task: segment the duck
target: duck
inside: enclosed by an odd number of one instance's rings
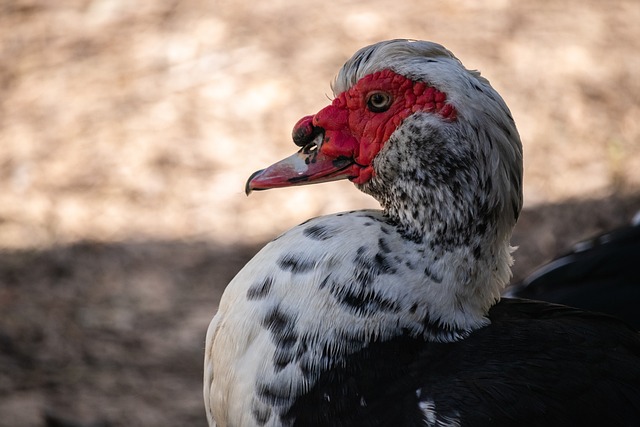
[[[328,106],[297,121],[291,134],[298,151],[249,177],[245,192],[346,180],[378,201],[382,208],[341,212],[309,219],[266,244],[227,285],[206,335],[204,362],[204,403],[209,426],[493,426],[640,425],[640,336],[623,322],[606,315],[550,303],[500,297],[511,278],[512,255],[511,234],[523,206],[523,148],[512,114],[501,96],[479,72],[467,69],[445,46],[429,41],[392,39],[361,48],[347,61],[332,82],[334,97]]]

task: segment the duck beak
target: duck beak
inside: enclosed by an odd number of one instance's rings
[[[316,138],[293,155],[281,160],[265,169],[254,172],[249,178],[245,187],[245,191],[248,196],[252,191],[319,183],[352,178],[358,176],[358,167],[353,159],[342,156],[335,158],[322,153],[321,146],[324,136],[320,133]]]

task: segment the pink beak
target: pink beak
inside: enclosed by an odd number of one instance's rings
[[[316,138],[293,155],[279,161],[265,169],[254,172],[249,178],[245,187],[245,191],[248,196],[253,191],[326,182],[352,178],[358,175],[358,167],[353,159],[342,156],[334,158],[322,153],[320,149],[324,137],[321,133]]]

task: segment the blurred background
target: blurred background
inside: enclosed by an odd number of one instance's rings
[[[517,280],[578,240],[627,222],[640,207],[640,5],[637,0],[589,0],[391,1],[191,0],[130,2],[125,0],[0,0],[0,426],[74,425],[79,426],[145,426],[206,425],[200,390],[205,331],[224,286],[265,241],[311,216],[377,205],[345,182],[243,195],[244,182],[251,173],[296,150],[289,133],[296,120],[329,104],[330,82],[341,65],[360,47],[384,39],[402,37],[432,40],[446,45],[470,68],[481,70],[508,102],[522,135],[525,157],[525,209],[515,233]]]

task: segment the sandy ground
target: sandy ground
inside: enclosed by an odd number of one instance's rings
[[[134,426],[206,425],[201,400],[201,363],[204,333],[224,286],[265,241],[309,216],[376,205],[346,182],[244,195],[242,186],[250,173],[295,150],[289,132],[296,120],[328,104],[329,83],[342,63],[359,47],[382,39],[402,37],[436,40],[454,51],[467,67],[480,69],[504,96],[519,126],[525,150],[525,209],[513,240],[520,247],[514,269],[516,280],[578,240],[628,221],[640,205],[640,4],[636,0],[437,2],[346,1],[320,2],[283,0],[268,2],[199,0],[148,2],[108,0],[0,1],[0,426],[43,426],[46,414],[85,425]]]

